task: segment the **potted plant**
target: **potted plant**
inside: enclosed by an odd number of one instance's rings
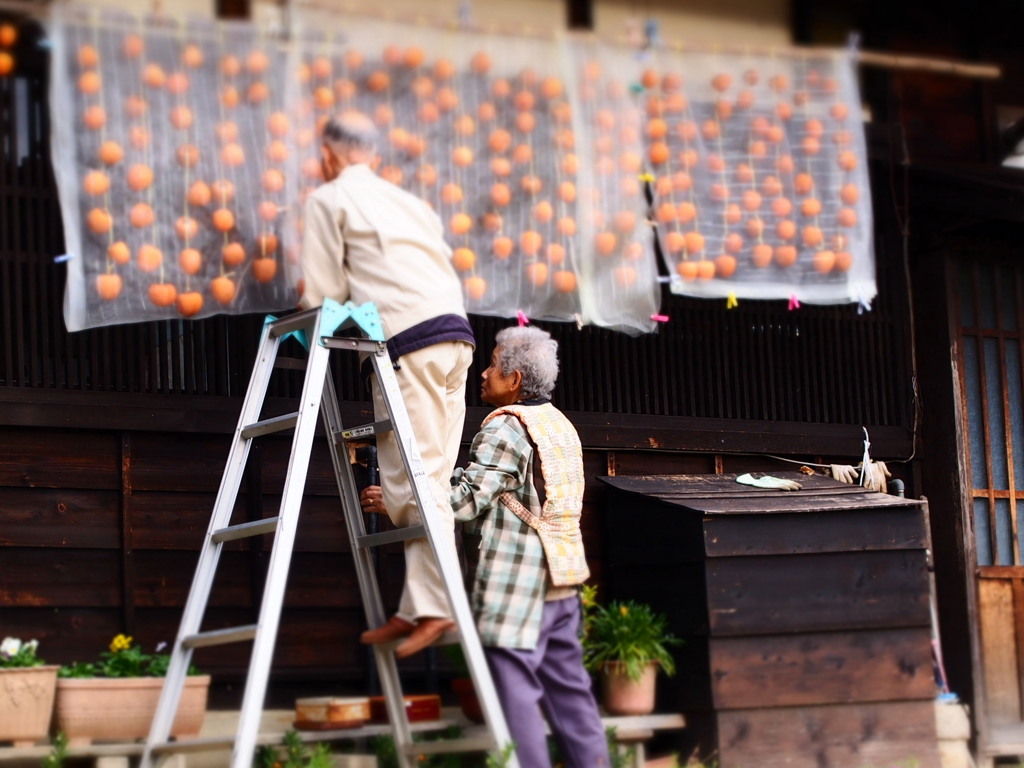
[[[55,729],[64,733],[72,746],[88,745],[94,740],[132,740],[144,738],[148,735],[170,659],[169,654],[160,653],[161,646],[153,654],[144,653],[140,646],[133,646],[133,638],[120,634],[114,638],[107,651],[100,653],[98,662],[76,662],[61,667],[58,673],[54,725]],[[170,734],[177,737],[198,736],[205,714],[210,677],[190,668]]]
[[[611,715],[626,715],[647,714],[654,710],[656,676],[659,668],[670,676],[675,675],[675,662],[668,649],[683,642],[668,632],[666,616],[656,613],[647,605],[633,601],[612,601],[606,606],[596,603],[596,587],[584,586],[582,595],[584,606],[584,634],[583,639],[584,663],[587,669],[601,676],[604,709]]]
[[[5,637],[0,645],[0,742],[11,741],[16,746],[31,746],[47,736],[54,700],[57,671],[57,665],[48,665],[37,655],[38,641],[34,639],[27,641],[12,637]]]

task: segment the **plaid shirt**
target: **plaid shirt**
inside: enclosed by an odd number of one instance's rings
[[[548,581],[548,571],[543,547],[538,533],[497,500],[503,492],[512,492],[523,505],[539,514],[541,506],[533,481],[533,449],[524,426],[516,416],[503,414],[487,422],[476,435],[471,446],[469,466],[457,473],[456,483],[451,490],[451,500],[456,520],[467,523],[466,532],[481,536],[470,598],[482,644],[494,647],[532,649],[537,644]]]

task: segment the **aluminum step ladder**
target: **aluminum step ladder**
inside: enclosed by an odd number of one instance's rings
[[[377,627],[387,619],[373,566],[372,549],[386,544],[427,536],[451,605],[456,628],[444,639],[460,642],[487,724],[480,735],[424,742],[413,742],[392,643],[372,646],[400,767],[413,768],[419,755],[479,751],[503,755],[512,742],[484,656],[462,580],[457,555],[438,518],[406,408],[384,340],[379,317],[373,304],[358,306],[326,300],[322,307],[281,318],[266,318],[257,357],[175,643],[165,681],[139,768],[152,768],[165,756],[225,747],[224,740],[170,740],[170,732],[195,648],[249,641],[253,643],[237,730],[232,745],[231,768],[251,768],[269,675],[318,414],[322,416],[336,474],[368,626]],[[396,436],[423,524],[368,535],[347,448],[350,441],[361,441],[389,430]],[[223,543],[270,533],[275,534],[257,624],[223,629],[201,630]],[[278,516],[234,525],[229,524],[253,439],[289,429],[295,430]],[[388,411],[388,419],[348,429],[344,427],[328,364],[332,349],[368,353]],[[263,404],[274,367],[289,367],[291,361],[277,358],[281,342],[293,334],[309,351],[299,407],[294,413],[261,419]],[[360,336],[333,336],[346,329],[358,330]],[[505,766],[519,768],[514,751]]]

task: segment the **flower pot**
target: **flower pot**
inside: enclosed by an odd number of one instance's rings
[[[0,669],[0,742],[11,741],[17,747],[32,746],[36,741],[46,738],[52,714],[58,666],[47,666],[7,668]]]
[[[461,710],[464,716],[472,722],[482,725],[485,721],[482,710],[472,679],[467,677],[453,679],[451,685],[458,699]]]
[[[600,672],[602,687],[604,708],[611,715],[639,715],[652,713],[655,708],[655,688],[658,665],[653,662],[644,669],[640,680],[634,681],[627,676],[624,663],[612,662],[602,666]]]
[[[57,680],[54,726],[55,730],[64,732],[71,746],[89,745],[93,740],[124,741],[147,738],[165,678],[144,677],[140,678],[70,678]],[[189,676],[182,691],[178,710],[171,729],[171,735],[178,737],[198,737],[205,715],[210,676]]]

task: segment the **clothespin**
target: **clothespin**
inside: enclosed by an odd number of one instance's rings
[[[661,314],[652,314],[650,317],[651,320],[658,323],[666,323],[670,320],[669,316]]]
[[[730,292],[728,295],[726,305],[727,310],[733,309],[738,306],[738,300],[734,292]]]
[[[526,314],[522,310],[517,310],[516,317],[517,315],[518,325],[521,327],[529,324],[529,320]]]
[[[861,465],[860,486],[864,487],[867,476],[867,469],[871,461],[870,452],[870,444],[869,435],[866,427],[862,427],[864,433],[863,450]]]
[[[871,311],[871,300],[866,298],[862,295],[858,295],[858,307],[857,311],[858,315],[862,315],[866,311]]]
[[[654,183],[655,178],[652,174],[648,172],[640,173],[637,180],[647,183]]]
[[[54,263],[63,263],[68,261],[74,258],[73,254],[68,253],[57,256],[53,259]]]
[[[659,275],[657,278],[657,282],[661,284],[668,284],[674,281],[674,277],[672,276]]]
[[[788,310],[792,311],[800,308],[800,303],[796,295],[797,294],[792,294],[789,300]]]
[[[583,329],[584,325],[583,317],[578,313],[574,313],[574,319],[576,323],[578,331]]]
[[[472,23],[472,4],[467,0],[462,0],[458,6],[457,15],[459,27],[463,29],[466,29],[470,27]]]
[[[644,28],[645,38],[645,47],[650,48],[660,44],[660,40],[659,23],[657,19],[649,18],[645,20]]]

